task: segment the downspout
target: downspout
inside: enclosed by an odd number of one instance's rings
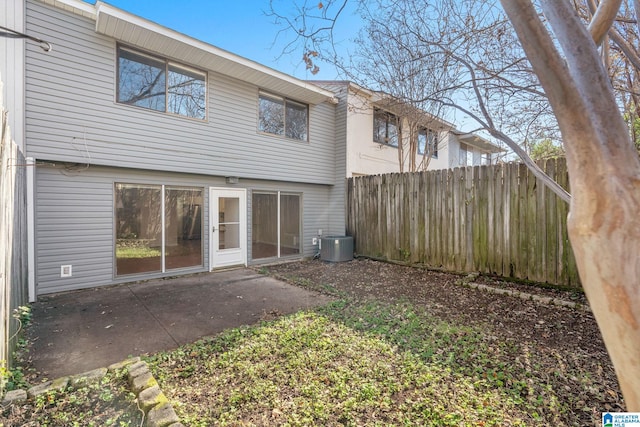
[[[27,192],[26,196],[27,210],[27,226],[28,274],[28,296],[29,302],[35,302],[37,297],[36,293],[35,270],[35,161],[33,157],[26,157],[26,182]]]

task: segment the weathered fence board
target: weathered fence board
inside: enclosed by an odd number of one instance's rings
[[[428,265],[454,271],[476,271],[572,287],[580,287],[575,261],[568,239],[566,221],[568,206],[542,184],[524,165],[514,163],[415,173],[393,174],[350,178],[348,184],[348,233],[354,237],[357,254]],[[549,160],[539,166],[568,190],[568,175],[564,160]]]
[[[27,263],[26,182],[25,159],[17,145],[12,141],[8,124],[7,114],[2,105],[2,85],[0,81],[0,364],[11,365],[11,356],[15,347],[16,339],[19,323],[12,315],[13,310],[22,305],[26,304],[28,300],[27,289]],[[2,384],[0,380],[0,396],[2,393]]]

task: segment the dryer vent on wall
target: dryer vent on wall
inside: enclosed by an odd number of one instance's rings
[[[350,236],[327,236],[321,238],[321,244],[320,257],[322,261],[339,262],[348,261],[352,260],[354,251],[353,238]]]

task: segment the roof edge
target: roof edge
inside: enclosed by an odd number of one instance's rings
[[[92,5],[81,0],[38,0],[50,6],[73,13],[95,21],[95,29],[97,33],[101,33],[98,29],[102,17],[112,17],[131,24],[150,32],[158,34],[193,47],[205,53],[237,65],[245,69],[249,69],[297,88],[314,93],[313,97],[316,101],[320,99],[334,104],[338,102],[334,93],[304,80],[300,79],[257,62],[230,52],[206,42],[187,35],[109,4],[101,0]],[[104,34],[110,37],[118,39],[111,34]]]

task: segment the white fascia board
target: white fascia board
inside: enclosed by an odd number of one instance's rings
[[[490,141],[476,134],[471,133],[467,133],[456,131],[452,132],[457,136],[459,140],[466,144],[474,147],[486,152],[491,153],[497,153],[506,151],[506,150],[494,144]]]
[[[96,10],[94,5],[88,3],[80,0],[39,0],[43,3],[50,5],[59,9],[65,10],[73,13],[80,16],[91,19],[96,20]]]

